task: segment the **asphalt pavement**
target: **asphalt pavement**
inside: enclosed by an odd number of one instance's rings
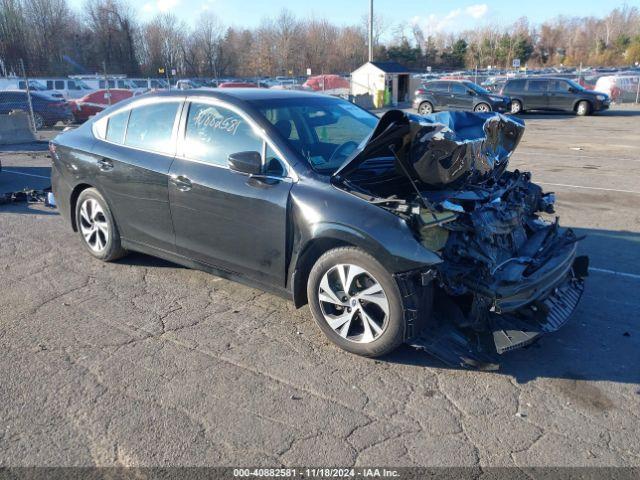
[[[485,468],[491,466],[640,466],[640,143],[640,109],[629,108],[583,118],[566,115],[522,115],[528,127],[510,166],[533,172],[533,179],[555,193],[561,224],[585,235],[579,250],[591,256],[591,270],[583,300],[567,326],[528,348],[505,354],[500,372],[482,372],[449,368],[424,353],[406,347],[379,361],[356,357],[335,348],[324,339],[306,307],[298,311],[284,299],[137,253],[107,265],[85,254],[78,238],[54,210],[40,205],[0,205],[0,466],[152,466],[183,465],[270,466],[468,466]],[[49,160],[45,153],[15,153],[1,152],[0,192],[48,186]]]

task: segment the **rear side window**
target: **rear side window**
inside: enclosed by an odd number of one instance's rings
[[[175,150],[172,135],[174,125],[179,104],[178,102],[163,102],[135,107],[131,111],[126,132],[125,145],[166,154],[173,154]]]
[[[507,81],[504,87],[504,92],[520,92],[524,90],[525,85],[526,81],[524,80],[509,80],[511,81]]]
[[[233,111],[225,108],[208,104],[194,102],[190,106],[187,121],[184,143],[185,154],[188,158],[208,163],[213,165],[226,166],[228,156],[233,153],[245,151],[255,151],[262,152],[262,140],[245,120]]]
[[[108,122],[106,136],[106,140],[117,143],[123,143],[125,130],[126,130],[127,120],[128,120],[130,111],[127,110],[109,117]]]
[[[448,89],[448,84],[445,82],[430,82],[426,84],[425,85],[426,89],[432,91],[442,92],[446,92]]]
[[[543,92],[547,90],[548,81],[544,80],[530,80],[528,81],[527,90],[530,92]]]
[[[65,85],[64,80],[59,80],[55,81],[55,89],[59,89],[60,90],[65,89]]]

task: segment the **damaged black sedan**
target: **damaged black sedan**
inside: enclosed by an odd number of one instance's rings
[[[332,342],[353,353],[380,357],[406,342],[429,351],[448,363],[479,366],[493,363],[494,355],[526,345],[564,324],[581,297],[589,260],[576,256],[578,238],[552,218],[554,198],[532,182],[530,173],[507,170],[508,159],[523,135],[523,122],[499,114],[445,113],[422,117],[391,110],[380,118],[346,101],[311,93],[230,88],[224,92],[200,91],[146,95],[112,107],[77,129],[60,134],[51,144],[53,189],[60,209],[90,254],[108,262],[135,250],[239,281],[291,298],[297,307],[308,304],[319,327]]]

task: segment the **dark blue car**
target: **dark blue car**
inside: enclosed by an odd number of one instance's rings
[[[70,122],[73,118],[71,110],[68,104],[65,100],[51,97],[45,94],[31,92],[31,98],[34,116],[34,121],[36,129],[52,126],[58,122]],[[29,108],[27,96],[27,92],[18,90],[10,90],[6,91],[0,91],[0,114],[7,114],[14,110],[29,112]]]

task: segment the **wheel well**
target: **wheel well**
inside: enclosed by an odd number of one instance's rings
[[[356,246],[345,241],[329,238],[324,238],[310,241],[298,258],[292,281],[292,287],[293,299],[295,307],[299,308],[308,303],[307,292],[307,281],[310,271],[318,259],[326,252],[332,249],[341,247]]]
[[[593,105],[590,100],[585,99],[581,99],[577,101],[576,101],[573,108],[574,112],[576,112],[579,104],[582,102],[584,102],[588,104],[590,112],[593,108]]]
[[[93,186],[89,184],[80,184],[75,187],[71,193],[69,205],[70,205],[70,218],[73,231],[77,231],[76,217],[75,213],[77,200],[81,192],[89,188],[93,188]]]
[[[434,103],[432,101],[428,100],[422,100],[419,105],[418,107],[419,109],[422,105],[427,104],[431,105],[433,111],[433,109]]]

